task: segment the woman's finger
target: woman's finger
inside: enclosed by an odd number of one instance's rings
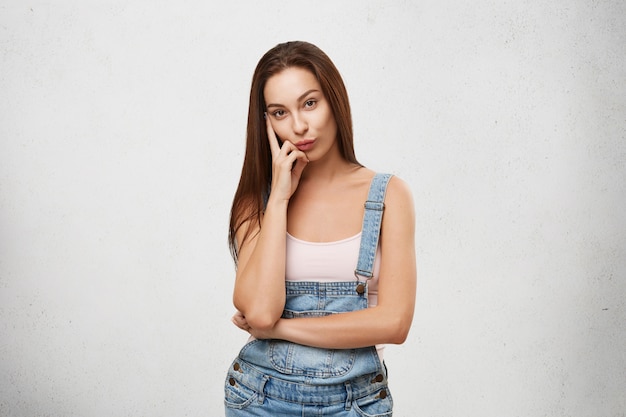
[[[281,147],[280,146],[276,135],[272,127],[269,115],[266,113],[264,113],[266,124],[267,134],[271,152],[272,157],[274,160],[276,156],[280,151]]]
[[[280,198],[289,199],[294,192],[298,185],[301,173],[308,162],[308,159],[305,153],[301,151],[289,141],[285,141],[277,154],[273,155],[272,193]]]
[[[250,327],[247,322],[247,321],[241,312],[237,311],[233,316],[231,320],[233,324],[234,324],[241,329],[247,331],[251,328]]]
[[[296,162],[292,169],[292,173],[295,177],[299,179],[300,178],[303,171],[306,167],[307,166],[309,161],[305,154],[304,158],[298,157],[300,158],[297,158]]]
[[[296,160],[300,160],[308,162],[308,158],[305,153],[301,151],[294,145],[290,141],[285,141],[280,149],[280,153],[284,155],[285,160],[289,159],[293,164]]]
[[[292,169],[292,173],[297,174],[298,178],[303,168],[309,161],[307,155],[302,151],[301,151],[294,145],[290,142],[285,142],[280,152],[285,154],[285,162]],[[301,166],[300,172],[294,172],[293,170],[297,165]]]

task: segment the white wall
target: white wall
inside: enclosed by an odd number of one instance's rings
[[[331,56],[346,79],[353,106],[357,155],[370,168],[396,173],[411,184],[416,202],[419,285],[415,321],[407,344],[386,349],[397,416],[541,416],[626,416],[626,219],[623,208],[626,186],[626,3],[619,1],[504,2],[420,1],[215,2],[99,1],[95,3],[3,0],[0,11],[0,416],[222,416],[222,387],[226,368],[247,337],[229,323],[234,270],[226,246],[228,212],[242,162],[248,88],[255,63],[266,50],[284,40],[303,39],[317,44]]]

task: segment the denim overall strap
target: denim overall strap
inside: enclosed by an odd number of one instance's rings
[[[373,277],[374,262],[377,250],[384,207],[384,201],[388,183],[392,175],[377,173],[372,180],[369,191],[367,200],[365,203],[365,211],[363,221],[361,240],[357,266],[355,270],[355,275],[359,280],[359,275],[369,280]]]

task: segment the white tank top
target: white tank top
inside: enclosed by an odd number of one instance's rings
[[[357,279],[354,274],[357,264],[361,237],[361,233],[351,237],[337,241],[329,242],[311,242],[298,239],[288,233],[286,243],[286,280],[298,282],[331,282],[354,281],[356,286]],[[368,282],[368,306],[373,307],[377,305],[378,287],[381,254],[379,245],[374,264],[373,277]],[[383,359],[384,344],[376,346],[381,362]]]

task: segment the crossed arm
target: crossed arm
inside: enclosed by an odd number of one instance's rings
[[[394,176],[388,186],[380,238],[381,258],[377,306],[357,311],[312,318],[281,319],[285,301],[285,261],[287,200],[269,201],[262,222],[262,227],[252,232],[251,237],[240,249],[237,275],[233,300],[238,311],[233,318],[234,324],[259,339],[274,338],[310,346],[335,349],[355,348],[388,343],[399,344],[405,341],[411,325],[415,303],[416,279],[415,245],[414,241],[415,225],[413,201],[408,185]]]

